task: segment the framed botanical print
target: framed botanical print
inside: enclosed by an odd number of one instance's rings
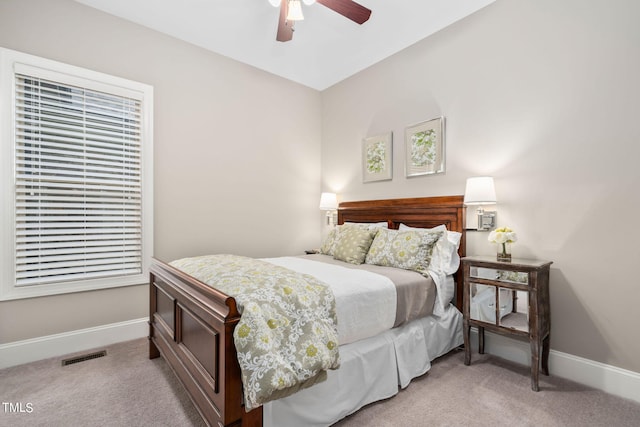
[[[413,125],[406,128],[405,133],[405,171],[407,177],[411,177],[432,174],[443,173],[445,170],[445,151],[444,128],[444,117],[440,117]]]
[[[368,182],[386,180],[392,180],[392,132],[381,134],[363,139],[362,151],[363,171],[363,182]]]

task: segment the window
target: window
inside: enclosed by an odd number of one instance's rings
[[[145,283],[152,246],[152,90],[150,86],[0,48],[0,102],[2,173],[2,234],[0,299],[5,300]]]

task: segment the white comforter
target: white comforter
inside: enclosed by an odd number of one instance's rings
[[[338,325],[339,344],[343,345],[376,335],[393,327],[395,321],[397,301],[395,286],[389,278],[371,272],[355,269],[294,257],[280,257],[278,258],[268,258],[263,260],[301,273],[310,275],[330,286],[335,296]]]

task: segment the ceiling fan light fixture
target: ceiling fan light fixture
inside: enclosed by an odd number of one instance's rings
[[[288,0],[288,6],[287,21],[295,21],[304,20],[304,17],[302,13],[301,2],[298,0]]]
[[[281,3],[281,0],[268,0],[270,4],[274,7],[279,7]]]
[[[292,41],[295,21],[304,19],[300,0],[281,0],[281,6],[279,11],[278,24],[276,36],[276,41],[281,42]],[[372,11],[353,0],[302,0],[307,5],[317,3],[360,25],[368,21],[371,15]]]

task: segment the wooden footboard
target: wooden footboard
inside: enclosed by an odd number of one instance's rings
[[[240,370],[233,341],[233,331],[240,318],[234,299],[159,261],[154,259],[150,269],[150,306],[149,357],[154,358],[162,355],[186,388],[193,402],[205,421],[212,426],[262,426],[262,407],[248,413],[244,411]]]

